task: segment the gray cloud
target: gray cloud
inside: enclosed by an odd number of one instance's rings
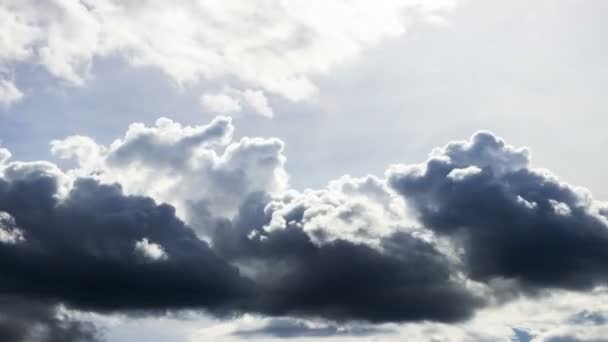
[[[4,342],[25,342],[29,341],[44,342],[85,342],[102,341],[101,332],[92,323],[80,321],[65,316],[58,312],[53,304],[43,301],[34,301],[17,297],[5,296],[0,296],[0,340]]]
[[[341,326],[329,324],[312,325],[308,322],[285,318],[272,319],[261,327],[253,329],[243,329],[235,331],[233,335],[246,338],[267,336],[285,339],[307,337],[319,337],[348,336],[363,337],[372,335],[392,333],[395,331],[385,328],[381,328],[364,324],[358,324],[350,326]]]
[[[434,231],[462,245],[470,276],[485,282],[497,277],[513,279],[533,288],[548,288],[555,287],[582,289],[605,283],[608,273],[605,266],[608,261],[608,230],[607,219],[602,210],[603,204],[593,200],[588,192],[561,182],[547,171],[534,169],[529,166],[528,152],[508,145],[490,133],[483,132],[475,134],[470,141],[454,142],[439,150],[423,165],[392,168],[388,174],[390,184],[414,209],[421,222]]]
[[[271,213],[265,211],[267,201],[262,194],[252,194],[240,209],[239,214],[233,221],[220,221],[213,240],[214,249],[221,255],[235,263],[256,282],[259,294],[252,310],[271,315],[290,315],[328,318],[339,321],[352,320],[366,320],[375,322],[428,320],[451,321],[463,320],[471,316],[475,308],[480,307],[483,301],[468,289],[457,278],[457,267],[431,243],[417,237],[409,232],[396,232],[380,239],[380,245],[375,248],[367,244],[338,239],[323,243],[314,243],[311,237],[301,228],[302,212],[297,210],[288,215],[290,223],[284,228],[268,231],[263,228],[270,220]]]
[[[392,166],[386,178],[345,176],[318,190],[266,192],[265,187],[243,186],[218,176],[228,169],[244,176],[253,183],[270,184],[280,183],[283,160],[281,140],[249,138],[233,145],[228,141],[232,129],[229,120],[218,119],[206,126],[185,126],[163,119],[154,127],[134,124],[124,138],[106,148],[85,137],[74,137],[54,143],[55,152],[78,156],[81,167],[65,173],[49,162],[3,162],[0,183],[0,204],[5,234],[20,232],[19,237],[0,243],[0,294],[98,312],[163,312],[184,309],[198,309],[220,315],[254,313],[270,316],[312,318],[340,323],[434,321],[450,323],[466,320],[491,301],[486,290],[502,278],[501,289],[507,291],[552,289],[557,287],[581,290],[605,283],[608,235],[605,203],[595,201],[587,191],[562,182],[546,171],[530,168],[528,150],[512,147],[490,133],[478,133],[469,141],[453,142],[435,151],[425,164]],[[180,176],[180,169],[193,178],[181,177],[178,189],[183,189],[185,198],[169,189],[160,194],[180,204],[189,203],[187,218],[204,231],[208,244],[180,219],[172,204],[159,204],[158,198],[125,194],[120,186],[93,172],[97,167],[128,183],[140,166],[149,172],[141,186],[162,188],[171,175]],[[199,184],[212,184],[214,189],[232,194],[232,186],[240,189],[231,211],[213,202],[223,194],[205,189],[199,195]],[[297,334],[298,326],[277,325],[275,334]],[[301,334],[329,334],[340,329],[330,326]],[[212,162],[212,168],[189,167],[199,162]],[[213,150],[227,145],[221,157]],[[249,331],[253,334],[273,332]]]
[[[608,324],[608,316],[606,313],[595,311],[582,310],[571,316],[568,320],[569,323],[578,324],[584,324],[603,325]]]
[[[58,200],[57,178],[32,171],[18,180],[0,179],[0,210],[11,215],[24,236],[24,241],[13,244],[0,244],[0,293],[21,295],[31,298],[60,302],[83,309],[99,311],[114,310],[159,310],[200,307],[210,310],[220,310],[248,294],[248,282],[238,274],[237,270],[215,255],[211,249],[174,215],[174,209],[167,205],[158,205],[150,198],[123,195],[118,185],[101,185],[92,179],[77,179],[67,197]],[[154,262],[144,261],[136,250],[137,243],[145,239],[162,248],[168,257]]]

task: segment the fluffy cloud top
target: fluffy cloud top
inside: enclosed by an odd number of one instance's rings
[[[115,140],[109,147],[99,145],[88,137],[76,136],[51,142],[52,151],[60,157],[77,159],[81,168],[71,171],[79,175],[92,175],[107,183],[119,182],[127,193],[150,196],[162,202],[168,202],[177,208],[178,215],[197,228],[204,229],[200,220],[207,210],[217,215],[232,216],[248,193],[259,191],[272,193],[284,190],[288,184],[284,165],[283,144],[279,139],[243,138],[237,142],[232,140],[233,126],[229,118],[219,116],[209,124],[201,126],[184,126],[165,118],[157,120],[155,126],[149,127],[139,123],[131,125],[123,138]]]

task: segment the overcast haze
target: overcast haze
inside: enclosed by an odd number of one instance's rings
[[[301,341],[608,341],[608,164],[604,158],[608,140],[608,99],[603,93],[608,83],[607,2],[598,0],[483,1],[479,0],[210,1],[0,0],[0,341],[260,341],[294,339]]]

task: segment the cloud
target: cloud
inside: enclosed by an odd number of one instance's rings
[[[436,22],[441,15],[455,6],[452,0],[397,0],[378,3],[356,0],[332,3],[269,0],[259,4],[237,1],[188,1],[172,4],[149,0],[137,2],[52,0],[42,5],[35,1],[8,0],[0,4],[0,32],[7,32],[0,45],[0,66],[10,67],[18,63],[30,63],[42,65],[51,75],[70,84],[83,85],[91,75],[91,68],[96,58],[117,55],[122,57],[134,66],[149,66],[157,68],[180,84],[192,83],[200,80],[234,79],[237,86],[249,86],[295,101],[310,98],[317,91],[313,78],[357,57],[364,50],[386,39],[404,34],[409,25],[418,22]]]
[[[106,146],[79,135],[51,142],[52,153],[64,158],[75,158],[79,166],[65,172],[52,163],[10,161],[6,151],[0,179],[0,208],[11,228],[18,229],[24,238],[16,243],[0,244],[0,294],[65,304],[72,308],[102,312],[149,312],[194,309],[223,315],[250,313],[266,316],[317,320],[328,324],[319,330],[309,329],[311,334],[326,332],[350,322],[421,322],[444,332],[458,332],[463,340],[512,336],[512,327],[532,332],[534,338],[562,332],[520,324],[485,333],[476,328],[459,330],[449,323],[476,320],[475,313],[518,299],[508,294],[549,293],[559,288],[580,291],[606,285],[607,205],[594,199],[588,191],[563,182],[546,170],[531,168],[529,150],[509,145],[489,132],[476,133],[470,140],[453,142],[432,152],[428,160],[420,164],[391,166],[385,176],[341,177],[321,188],[297,191],[288,187],[283,142],[275,138],[246,137],[234,142],[232,119],[221,116],[204,125],[185,126],[164,117],[152,125],[133,123],[123,136]],[[424,331],[413,330],[412,336],[428,336]],[[578,336],[574,330],[567,330],[567,336]]]
[[[0,107],[8,108],[13,104],[20,101],[24,96],[22,92],[17,88],[13,82],[8,80],[0,79]]]
[[[495,278],[512,279],[532,288],[561,287],[575,289],[584,289],[605,283],[608,275],[605,266],[608,261],[608,221],[604,211],[605,204],[594,200],[587,190],[564,183],[548,171],[529,167],[529,151],[505,144],[502,140],[487,132],[474,134],[470,141],[453,142],[441,149],[435,150],[430,159],[420,165],[392,167],[388,172],[388,180],[394,190],[400,193],[425,226],[461,245],[470,276],[477,280],[490,281]]]
[[[104,311],[127,310],[161,310],[185,308],[200,308],[212,311],[230,307],[241,298],[249,295],[249,282],[240,276],[237,270],[222,260],[181,221],[175,217],[173,208],[166,205],[158,205],[150,198],[124,195],[118,185],[102,185],[91,179],[76,179],[67,195],[59,199],[57,179],[51,175],[34,172],[22,172],[22,177],[12,180],[0,177],[0,210],[10,214],[23,233],[25,240],[15,244],[0,244],[0,294],[24,296],[28,298],[61,303],[85,310]],[[163,259],[164,252],[169,257],[159,262],[143,262],[134,249],[139,244],[148,258]],[[26,165],[33,169],[37,165]]]
[[[184,127],[166,119],[159,120],[155,127],[133,124],[125,136],[108,147],[99,147],[83,136],[55,142],[51,145],[57,154],[81,156],[81,169],[66,174],[44,163],[8,163],[0,189],[0,210],[10,213],[24,233],[26,241],[12,248],[0,249],[0,260],[18,260],[3,267],[0,275],[11,280],[6,291],[57,300],[77,308],[99,311],[196,308],[214,311],[257,312],[270,315],[290,315],[338,320],[400,321],[425,320],[457,321],[468,318],[482,302],[459,277],[452,260],[443,255],[434,244],[410,231],[385,231],[379,234],[365,232],[367,226],[382,221],[382,213],[391,211],[391,201],[399,199],[386,193],[387,189],[378,178],[344,179],[332,183],[326,194],[305,195],[301,205],[310,202],[310,211],[300,216],[279,205],[280,196],[269,206],[272,195],[248,186],[239,188],[239,207],[234,209],[236,216],[226,215],[218,198],[237,184],[214,177],[228,163],[238,167],[238,175],[251,173],[275,181],[282,145],[277,141],[250,137],[235,144],[229,143],[230,121],[219,117],[207,126]],[[140,181],[149,167],[150,177],[143,184],[147,190],[164,181],[163,172],[167,172],[167,179],[182,176],[183,187],[201,196],[195,182],[220,180],[209,184],[217,189],[195,208],[209,214],[202,223],[195,216],[190,219],[208,227],[213,250],[178,219],[170,205],[157,205],[151,198],[125,194],[117,184],[101,184],[96,179],[108,171],[88,167],[104,165],[123,177],[125,186],[129,186],[126,170],[132,165]],[[339,231],[331,232],[331,223],[340,221],[360,223],[353,230],[351,241],[339,238]],[[287,226],[269,228],[273,215],[272,210],[282,211]],[[212,162],[212,168],[192,169],[197,178],[187,179],[189,165]],[[331,237],[313,239],[303,228],[310,218],[315,235]],[[69,178],[66,193],[58,194],[61,176]],[[220,158],[211,152],[223,144],[230,144]],[[332,200],[345,201],[333,210],[328,206]],[[365,204],[365,198],[376,198],[386,202]],[[142,255],[157,262],[141,262]],[[98,286],[91,288],[89,279],[95,279]],[[359,232],[366,238],[356,242]],[[382,229],[388,230],[392,223],[386,223]],[[35,274],[35,280],[22,274]]]
[[[0,165],[5,164],[11,157],[12,156],[9,150],[5,148],[0,148]]]
[[[586,324],[588,323],[597,325],[601,325],[608,324],[608,315],[602,312],[594,311],[583,310],[573,315],[569,318],[569,322],[576,324]]]
[[[363,337],[366,336],[391,333],[392,331],[388,329],[384,329],[373,326],[369,326],[361,324],[350,326],[340,326],[328,324],[311,324],[310,322],[293,319],[282,318],[284,319],[274,319],[270,320],[260,327],[256,328],[236,330],[233,335],[245,338],[260,337],[271,337],[285,339],[291,338],[314,337],[349,336]]]
[[[225,94],[203,94],[201,97],[201,103],[206,109],[212,113],[217,114],[229,114],[241,111],[241,106],[239,101]]]
[[[266,97],[262,91],[256,90],[247,89],[242,93],[243,97],[246,102],[254,111],[260,115],[267,117],[271,117],[275,114],[272,109],[269,105]]]
[[[241,271],[255,281],[259,292],[253,311],[271,315],[317,317],[339,321],[362,320],[375,322],[424,320],[457,321],[469,318],[475,309],[484,303],[458,276],[457,265],[439,251],[436,245],[408,231],[395,231],[389,235],[379,238],[377,247],[364,243],[358,243],[339,238],[315,243],[312,238],[302,227],[305,219],[301,209],[289,214],[286,227],[269,231],[264,228],[272,218],[272,206],[267,206],[268,200],[262,194],[253,194],[243,205],[233,221],[220,220],[213,241],[214,249],[222,256],[236,264]],[[319,230],[321,234],[331,231],[331,225]]]
[[[0,243],[10,244],[14,244],[22,242],[24,241],[23,232],[16,225],[13,217],[9,214],[5,212],[0,211]]]
[[[587,329],[584,331],[580,330],[576,331],[569,331],[566,329],[556,329],[556,331],[553,331],[546,334],[543,334],[531,340],[531,342],[607,342],[608,340],[605,336],[605,327],[598,329],[597,328]]]
[[[240,112],[245,108],[250,110],[254,113],[269,118],[273,117],[274,113],[268,102],[268,100],[263,91],[259,90],[246,89],[242,91],[231,87],[224,87],[222,91],[218,93],[206,93],[201,96],[201,103],[204,108],[214,114],[234,114]]]
[[[287,176],[284,167],[283,142],[275,138],[266,139],[245,137],[237,141],[231,141],[234,128],[230,118],[218,117],[207,125],[185,126],[162,117],[151,127],[138,123],[131,125],[123,138],[115,140],[110,146],[101,146],[88,137],[74,136],[51,142],[52,152],[61,158],[76,158],[80,167],[72,172],[81,175],[94,177],[105,183],[119,182],[126,193],[149,196],[161,202],[169,203],[175,207],[179,216],[203,234],[206,230],[202,218],[208,210],[215,215],[231,217],[248,193],[258,191],[273,193],[284,190],[287,186]]]
[[[164,249],[161,245],[151,242],[149,242],[147,238],[144,238],[135,242],[135,252],[143,257],[148,259],[152,261],[162,261],[168,259],[168,256]]]
[[[102,341],[101,332],[91,323],[77,320],[65,314],[58,308],[44,301],[23,299],[18,297],[4,296],[0,296],[0,340],[7,342],[25,342],[29,341],[48,342],[67,342]]]

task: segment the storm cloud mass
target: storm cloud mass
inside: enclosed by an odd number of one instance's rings
[[[351,322],[411,322],[416,321],[459,322],[471,318],[477,310],[494,304],[502,291],[527,294],[557,288],[583,290],[605,285],[608,274],[608,205],[594,199],[588,191],[566,184],[546,170],[531,168],[528,149],[510,146],[489,132],[477,132],[470,140],[453,142],[435,150],[424,164],[390,166],[384,178],[343,176],[322,189],[299,191],[287,188],[282,142],[277,139],[245,138],[233,143],[231,120],[219,117],[206,126],[185,127],[164,118],[153,127],[133,124],[125,136],[106,148],[87,137],[73,137],[51,143],[56,154],[77,159],[79,167],[65,171],[50,162],[11,162],[8,151],[3,152],[0,192],[0,296],[38,303],[31,315],[18,313],[12,306],[1,306],[4,340],[21,341],[25,338],[19,327],[41,321],[49,335],[68,334],[73,341],[97,335],[95,329],[82,322],[57,319],[60,306],[98,313],[148,314],[194,309],[222,316],[247,314],[322,319],[341,324]],[[138,169],[145,177],[129,180]],[[309,330],[314,335],[336,330]]]
[[[473,135],[471,141],[451,143],[439,150],[423,165],[392,168],[388,174],[390,184],[415,210],[423,225],[439,234],[449,236],[464,248],[464,259],[472,278],[484,281],[499,277],[517,280],[525,286],[540,287],[588,288],[605,283],[607,278],[608,244],[608,218],[605,211],[607,205],[594,200],[588,191],[563,183],[548,171],[530,168],[528,150],[511,147],[487,131]]]

